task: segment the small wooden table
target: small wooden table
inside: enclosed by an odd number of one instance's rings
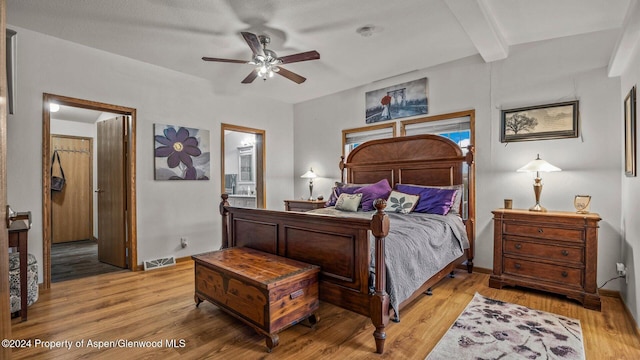
[[[278,345],[279,339],[277,333],[292,325],[307,319],[311,325],[315,325],[317,319],[314,313],[319,308],[318,291],[318,280],[319,266],[309,264],[247,248],[239,247],[191,256],[195,262],[195,294],[194,299],[197,307],[203,300],[208,300],[233,316],[251,326],[259,333],[266,337],[266,343],[269,352]]]
[[[17,248],[19,252],[20,264],[20,284],[21,306],[20,314],[23,322],[27,320],[27,308],[28,292],[27,285],[28,257],[27,242],[28,244],[28,232],[29,228],[25,221],[14,221],[9,228],[9,248]]]
[[[285,204],[285,211],[291,211],[304,212],[316,209],[325,207],[325,200],[284,200]]]

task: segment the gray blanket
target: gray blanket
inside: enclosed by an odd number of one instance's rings
[[[387,289],[390,299],[390,303],[399,319],[399,304],[410,297],[422,284],[451,262],[462,255],[465,249],[469,247],[469,243],[464,225],[459,217],[455,215],[444,216],[418,213],[403,214],[389,213],[390,223],[390,229],[385,244],[385,257],[387,273]],[[375,244],[371,244],[372,254],[375,250]]]
[[[399,319],[399,304],[410,297],[422,284],[452,261],[461,256],[465,249],[469,248],[469,243],[463,221],[456,215],[449,215],[445,216],[419,213],[402,214],[396,213],[388,213],[390,221],[390,230],[385,242],[385,255],[387,283],[386,290],[389,295],[391,305]],[[317,213],[345,217],[371,218],[375,211],[354,213],[336,210],[332,207],[311,211]],[[373,277],[375,246],[373,235],[370,242],[371,252],[371,273]]]

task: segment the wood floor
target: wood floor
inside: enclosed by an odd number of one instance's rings
[[[103,263],[98,260],[98,245],[96,240],[83,240],[54,244],[51,247],[51,282],[58,282],[112,272],[119,271],[123,271],[123,269],[109,264]]]
[[[455,278],[446,278],[434,288],[434,295],[420,298],[401,313],[401,323],[390,323],[387,329],[386,352],[381,356],[374,353],[373,327],[369,319],[323,302],[318,313],[320,320],[315,329],[298,324],[280,333],[280,345],[267,354],[264,338],[206,301],[196,308],[193,300],[194,274],[192,261],[184,261],[173,267],[141,272],[120,272],[52,284],[52,289],[41,291],[39,301],[30,307],[28,322],[13,319],[12,333],[13,339],[32,339],[32,348],[14,349],[13,359],[157,359],[424,359],[472,298],[475,292],[493,298],[579,319],[582,325],[587,359],[640,359],[640,344],[634,324],[627,318],[621,300],[613,297],[602,297],[602,312],[584,309],[576,302],[552,295],[511,288],[500,290],[488,288],[488,274],[457,272]],[[94,344],[119,340],[161,342],[157,348],[104,348],[88,347],[89,340]],[[71,349],[47,349],[35,346],[36,339],[43,341],[71,341]],[[176,347],[166,346],[173,338]]]

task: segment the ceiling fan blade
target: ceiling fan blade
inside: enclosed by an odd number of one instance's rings
[[[262,44],[261,44],[259,39],[255,34],[247,32],[241,32],[242,35],[247,43],[251,49],[254,55],[260,55],[264,57],[265,57]]]
[[[310,51],[291,55],[280,57],[279,59],[283,64],[297,62],[320,59],[320,55],[317,51],[313,50],[314,51]]]
[[[306,81],[306,78],[299,75],[283,68],[279,66],[279,71],[276,73],[284,77],[297,83],[298,84],[300,84]]]
[[[255,69],[244,79],[243,79],[241,83],[247,84],[251,83],[257,78],[258,74],[258,70],[256,69]]]
[[[248,64],[249,62],[244,60],[226,59],[218,58],[206,57],[202,57],[202,60],[207,61],[222,62],[235,63]]]

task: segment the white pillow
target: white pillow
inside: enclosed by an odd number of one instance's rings
[[[406,214],[411,212],[417,206],[420,196],[416,195],[408,194],[393,190],[390,194],[387,200],[387,204],[384,210],[388,212],[396,212]]]
[[[335,205],[336,209],[345,211],[356,212],[360,204],[362,197],[362,193],[352,194],[342,193],[338,198]]]

